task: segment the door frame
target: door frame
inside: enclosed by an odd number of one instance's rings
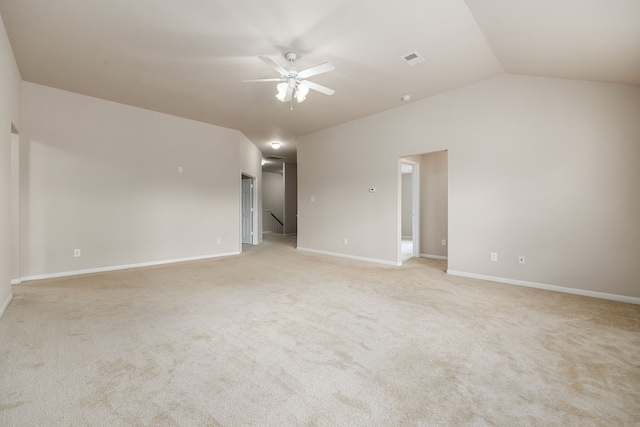
[[[240,190],[240,247],[244,244],[249,244],[256,245],[259,243],[258,238],[258,220],[259,215],[256,208],[258,206],[257,195],[257,189],[256,187],[257,179],[251,175],[243,172],[241,173]],[[243,243],[243,236],[244,232],[243,215],[244,210],[243,183],[244,180],[249,180],[251,188],[250,202],[251,216],[250,222],[251,226],[251,243]]]

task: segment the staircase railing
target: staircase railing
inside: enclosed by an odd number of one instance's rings
[[[284,223],[283,225],[283,222],[278,219],[275,215],[276,214],[271,213],[272,218],[275,219],[283,228]]]
[[[263,233],[270,233],[283,234],[283,222],[279,219],[277,217],[270,209],[264,209],[263,212]]]

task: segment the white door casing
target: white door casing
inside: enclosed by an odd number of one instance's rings
[[[253,244],[253,211],[254,213],[253,203],[254,179],[242,177],[242,244]]]

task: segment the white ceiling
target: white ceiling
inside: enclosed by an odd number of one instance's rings
[[[286,161],[295,161],[295,137],[402,105],[401,96],[411,94],[411,102],[505,73],[591,80],[640,85],[640,0],[307,0],[303,1],[273,0],[0,0],[0,9],[23,80],[240,130],[265,153],[288,157]],[[312,91],[303,104],[283,104],[275,99],[275,83],[241,83],[241,80],[277,77],[277,73],[257,58],[266,55],[285,66],[284,52],[296,51],[298,70],[329,61],[337,70],[309,79],[337,91],[332,97]],[[400,57],[415,50],[427,61],[411,68]],[[276,152],[268,144],[274,139],[282,141],[283,147]]]

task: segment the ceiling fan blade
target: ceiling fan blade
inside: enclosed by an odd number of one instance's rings
[[[307,78],[313,76],[330,71],[335,70],[335,67],[331,63],[327,62],[322,64],[309,68],[305,70],[301,71],[297,74],[298,78]]]
[[[285,76],[289,74],[288,72],[285,68],[278,64],[270,58],[265,56],[259,56],[259,60],[260,59],[275,70],[281,75],[285,75]]]
[[[326,87],[313,82],[307,80],[303,80],[300,84],[307,86],[309,88],[327,95],[333,95],[335,92],[335,90]]]
[[[257,79],[243,80],[240,82],[278,82],[285,81],[284,79],[280,78],[272,78],[268,79]]]

